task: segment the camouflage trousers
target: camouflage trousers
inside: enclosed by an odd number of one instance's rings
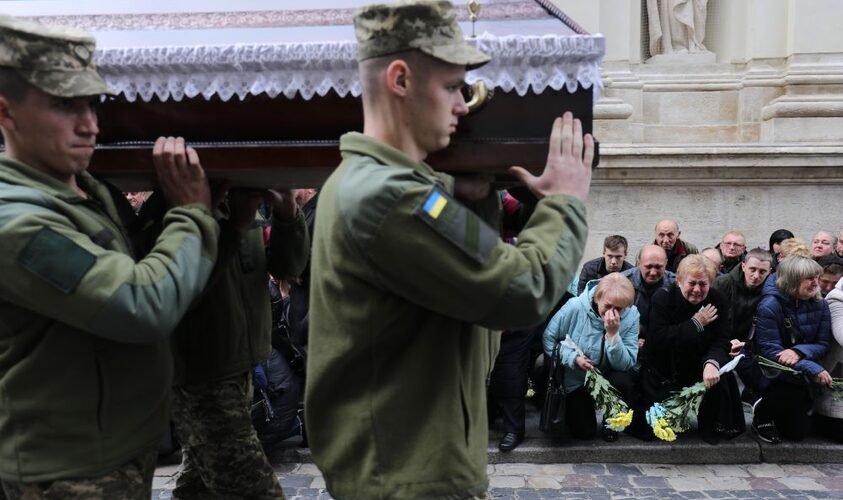
[[[173,413],[177,435],[182,445],[183,459],[172,496],[182,500],[195,499],[248,499],[275,500],[284,498],[280,484],[264,452],[251,422],[250,411],[253,390],[250,371],[230,378],[205,384],[174,386]]]
[[[0,498],[11,500],[75,500],[110,499],[121,500],[149,500],[152,495],[152,482],[158,453],[154,449],[146,453],[115,470],[100,476],[89,478],[66,479],[39,483],[17,483],[1,481]]]

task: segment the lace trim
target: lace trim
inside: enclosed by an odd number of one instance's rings
[[[332,90],[341,96],[361,94],[357,72],[356,43],[348,41],[315,43],[289,43],[285,44],[103,49],[97,52],[98,66],[101,74],[116,92],[124,94],[129,101],[158,99],[179,101],[185,98],[217,96],[224,101],[264,93],[271,97],[282,95],[290,99],[298,95],[308,100],[315,95],[323,96]],[[599,68],[606,47],[603,36],[495,36],[486,34],[475,39],[479,48],[492,55],[492,62],[468,75],[468,81],[484,80],[490,87],[525,95],[530,90],[539,94],[547,89],[575,91],[577,86],[602,88]]]

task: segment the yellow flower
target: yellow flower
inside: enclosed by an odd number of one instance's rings
[[[669,427],[665,427],[667,428],[664,428],[665,436],[664,440],[670,442],[675,441],[676,439],[676,435],[673,430]]]
[[[633,412],[634,411],[630,410],[624,413],[620,413],[614,417],[610,418],[606,420],[609,429],[617,432],[623,431],[626,427],[630,425],[632,418]]]

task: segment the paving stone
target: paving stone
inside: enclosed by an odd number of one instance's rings
[[[706,498],[705,494],[701,492],[695,491],[690,491],[686,492],[684,492],[680,495],[684,498],[689,499],[697,499]]]
[[[545,476],[532,476],[526,478],[526,483],[528,487],[539,489],[559,489],[561,486],[559,482],[556,478]]]
[[[573,464],[543,464],[539,466],[539,471],[540,475],[557,477],[558,478],[562,476],[574,473]]]
[[[751,477],[744,466],[726,464],[728,465],[710,465],[709,469],[715,476],[726,477]]]
[[[819,483],[814,478],[796,477],[783,477],[778,480],[787,487],[797,490],[806,490],[811,491],[822,490],[826,490],[825,486]]]
[[[606,467],[601,464],[574,464],[573,467],[574,472],[578,474],[592,474],[597,475],[606,474]]]
[[[642,474],[639,468],[634,466],[629,465],[613,464],[606,464],[608,474],[616,475],[633,476],[639,476]]]
[[[295,468],[290,472],[298,475],[313,475],[311,476],[321,475],[321,473],[315,464],[309,463],[305,463],[301,464],[297,464]]]
[[[569,487],[590,488],[596,486],[596,482],[594,476],[582,474],[570,474],[561,478],[560,484],[564,487]]]
[[[539,472],[539,467],[535,464],[513,464],[506,463],[502,464],[496,464],[495,469],[495,475],[512,476],[524,476],[533,475]]]
[[[815,479],[815,481],[820,484],[831,490],[838,490],[843,491],[843,477],[820,477]]]
[[[281,477],[282,486],[286,488],[298,488],[307,487],[311,484],[313,480],[313,476],[301,475],[286,475]]]
[[[667,488],[668,485],[664,477],[643,476],[635,477],[634,476],[630,478],[632,483],[637,486],[641,487],[656,488]]]
[[[779,490],[784,489],[787,487],[777,480],[772,478],[762,477],[760,478],[752,478],[748,480],[751,487],[756,490],[760,489]]]
[[[676,466],[681,475],[691,477],[706,477],[712,474],[711,468],[707,465],[689,464],[691,465],[678,465]]]
[[[819,469],[817,465],[809,464],[780,464],[780,465],[784,471],[786,477],[794,476],[805,477],[825,477],[826,475]],[[843,469],[839,472],[837,472],[833,475],[839,475],[843,474]]]
[[[493,476],[489,478],[490,480],[490,488],[523,488],[525,484],[524,478],[519,476]]]
[[[601,485],[606,487],[623,488],[631,488],[632,486],[626,476],[600,475],[595,477],[596,482]]]
[[[757,498],[768,499],[772,499],[783,498],[779,493],[770,489],[755,489],[754,487],[753,492]]]
[[[689,491],[703,491],[711,489],[711,485],[705,478],[697,477],[687,477],[683,476],[681,477],[670,477],[666,479],[670,487],[675,490],[680,492]]]
[[[637,465],[644,475],[662,477],[677,477],[681,475],[676,466],[672,465],[641,464]]]
[[[758,464],[750,464],[745,467],[748,473],[755,477],[779,478],[784,476],[785,472],[781,466],[773,463],[762,463]]]
[[[320,489],[324,489],[326,488],[326,484],[324,478],[320,475],[315,477],[314,477],[310,485],[309,484],[310,488]]]
[[[722,499],[720,498],[734,498],[730,492],[726,491],[714,490],[704,492],[710,498]]]

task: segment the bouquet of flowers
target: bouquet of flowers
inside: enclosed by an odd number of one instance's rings
[[[762,356],[756,355],[755,359],[759,366],[777,370],[795,375],[802,375],[802,372],[799,371],[787,366],[771,360]],[[830,388],[833,398],[839,401],[843,401],[843,378],[832,378],[832,384]]]
[[[627,403],[622,400],[618,391],[602,374],[596,367],[586,372],[584,384],[595,403],[596,408],[603,412],[608,429],[618,432],[622,431],[631,423],[633,412],[629,407]],[[561,341],[561,345],[572,349],[582,355],[582,351],[571,338],[568,337]]]
[[[633,412],[621,398],[619,392],[615,389],[596,367],[586,372],[584,384],[595,403],[595,405],[605,416],[606,427],[611,430],[618,432],[622,431],[631,423]]]
[[[665,441],[672,441],[676,440],[676,434],[687,431],[690,426],[691,416],[697,414],[706,390],[704,382],[699,382],[674,393],[672,396],[660,403],[654,403],[645,415],[647,423],[651,426],[656,437]],[[744,355],[741,354],[719,369],[719,373],[722,375],[733,370]]]

